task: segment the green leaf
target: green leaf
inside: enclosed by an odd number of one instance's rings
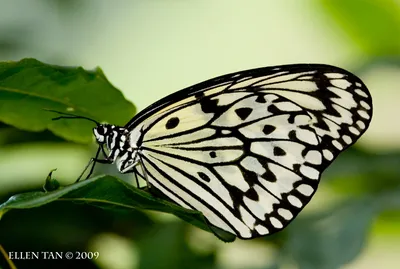
[[[66,112],[88,117],[101,122],[107,122],[118,125],[125,125],[135,115],[135,108],[132,103],[126,100],[120,91],[111,85],[99,67],[93,71],[87,71],[80,67],[64,67],[45,64],[34,59],[24,59],[18,62],[0,62],[0,121],[20,129],[30,131],[41,131],[48,129],[57,135],[69,140],[80,143],[87,143],[92,141],[92,131],[93,123],[86,120],[64,120],[52,121],[51,119],[59,115],[44,109],[50,109],[62,112]]]
[[[376,56],[389,55],[400,55],[400,41],[399,37],[400,29],[400,7],[396,1],[390,0],[382,0],[378,1],[374,0],[321,0],[320,2],[325,10],[324,14],[328,14],[333,17],[343,30],[347,31],[349,35],[357,44],[363,50],[370,55]]]
[[[187,230],[182,223],[160,223],[151,237],[145,238],[137,242],[139,250],[139,266],[136,268],[145,269],[183,268],[199,269],[202,268],[213,268],[214,256],[212,253],[203,255],[196,253],[187,245],[186,238],[186,234]]]
[[[394,210],[399,211],[400,209],[400,187],[396,187],[398,188],[392,188],[387,191],[383,192],[378,196],[377,195],[377,199],[379,202],[380,208],[382,211],[389,210]]]
[[[372,197],[367,197],[363,199],[348,201],[330,210],[326,210],[322,214],[318,214],[305,218],[298,218],[288,229],[289,234],[286,251],[287,255],[293,257],[296,261],[300,269],[304,268],[311,269],[334,269],[339,268],[355,259],[360,253],[365,245],[368,233],[375,218],[379,212],[379,203]]]
[[[373,193],[377,194],[400,187],[400,181],[398,180],[400,176],[400,171],[398,168],[400,161],[400,154],[396,152],[388,153],[367,153],[352,149],[348,149],[332,163],[323,174],[323,181],[331,180],[329,184],[332,189],[341,193],[350,193],[353,195],[358,195],[368,193]]]
[[[11,197],[7,201],[0,205],[0,217],[9,210],[14,209],[26,209],[41,206],[56,201],[69,201],[88,204],[101,207],[107,209],[119,209],[136,210],[138,209],[159,211],[173,214],[208,232],[213,232],[217,237],[226,242],[231,242],[235,239],[235,235],[220,231],[215,227],[210,228],[201,212],[186,209],[168,201],[155,197],[149,193],[134,187],[119,179],[109,176],[99,176],[66,186],[51,192],[31,192],[18,194]]]

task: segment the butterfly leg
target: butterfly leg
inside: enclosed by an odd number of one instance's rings
[[[92,174],[94,170],[95,164],[98,163],[107,164],[111,164],[112,162],[111,160],[105,159],[100,159],[92,158],[89,163],[90,166],[90,163],[94,163],[93,164],[90,171],[86,177],[85,179],[88,179]],[[86,167],[85,170],[87,169]]]
[[[136,166],[140,163],[138,162],[137,161],[134,167],[133,166],[132,172],[134,173],[136,182],[136,187],[140,189],[141,189],[139,184],[138,175],[143,178],[144,178],[142,174],[139,173]]]
[[[95,165],[98,161],[98,163],[103,163],[108,164],[112,163],[112,161],[108,159],[98,159],[98,156],[100,152],[101,149],[103,153],[106,157],[104,150],[102,146],[99,146],[95,158],[91,158],[89,162],[84,169],[75,182],[79,182],[85,172],[86,172],[90,165],[92,165],[92,166],[89,173],[88,174],[85,179],[87,179],[90,177],[94,170]]]
[[[140,155],[139,156],[139,161],[142,168],[143,174],[143,178],[145,179],[147,187],[147,189],[150,189],[151,186],[148,180],[148,176],[144,165],[143,162],[143,161]]]
[[[145,179],[145,176],[141,173],[138,171],[137,166],[141,163],[138,161],[137,160],[131,170],[125,173],[134,173],[135,177],[136,185],[136,187],[140,189],[144,189],[148,187],[147,186],[143,187],[140,187],[139,179],[138,178],[138,174],[141,178]],[[143,169],[142,170],[143,172]]]
[[[134,169],[135,171],[134,172],[136,184],[137,188],[140,188],[139,183],[139,181],[137,175],[138,174],[136,169]]]

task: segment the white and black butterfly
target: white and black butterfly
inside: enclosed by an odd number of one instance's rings
[[[299,64],[261,68],[229,74],[206,81],[167,96],[142,111],[123,127],[100,123],[93,131],[102,151],[104,145],[109,150],[105,158],[96,162],[115,163],[121,173],[137,173],[137,165],[141,167],[149,188],[155,188],[182,207],[200,211],[211,224],[245,239],[257,237],[277,232],[289,224],[310,200],[317,188],[321,174],[338,154],[354,143],[368,128],[372,115],[372,100],[367,88],[359,78],[345,70],[333,66],[314,64]]]

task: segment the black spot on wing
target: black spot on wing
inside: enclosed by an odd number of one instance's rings
[[[278,147],[274,147],[273,152],[274,156],[285,156],[286,154],[286,153],[282,148]]]
[[[300,171],[300,169],[301,165],[299,164],[293,164],[293,172],[295,172],[297,174],[301,174]]]
[[[255,101],[258,103],[266,103],[266,101],[263,95],[258,95]]]
[[[298,140],[296,135],[296,131],[295,130],[291,130],[288,135],[289,139],[294,141]]]
[[[241,120],[245,120],[251,113],[253,110],[252,108],[246,107],[242,107],[244,108],[239,108],[235,110],[235,112],[237,115]]]
[[[312,125],[314,125],[314,126],[326,131],[330,131],[330,128],[329,127],[323,119],[318,118],[318,121]]]
[[[229,186],[228,190],[232,200],[235,208],[236,208],[241,204],[243,204],[243,192],[241,190],[234,186]],[[240,214],[239,212],[236,213]]]
[[[319,89],[325,89],[330,86],[332,86],[329,79],[324,73],[318,72],[315,74],[314,75],[314,80],[316,84]],[[324,91],[325,94],[329,92],[330,91]]]
[[[210,182],[210,178],[205,174],[202,172],[198,172],[199,177],[203,180],[207,182]]]
[[[219,110],[218,103],[218,99],[202,99],[200,103],[202,111],[205,113],[217,113]]]
[[[211,151],[209,154],[211,158],[216,158],[216,152],[215,151]]]
[[[281,112],[275,105],[272,105],[268,106],[268,112],[270,112],[272,114],[277,114],[277,115],[281,113]]]
[[[177,127],[177,126],[179,123],[179,118],[175,117],[170,118],[167,122],[166,125],[165,124],[166,129],[172,129],[176,127]]]
[[[266,172],[262,175],[262,179],[263,178],[268,181],[271,182],[276,182],[277,180],[276,176],[270,169],[266,169]],[[264,167],[267,168],[269,167]]]
[[[243,176],[243,177],[247,183],[248,183],[250,187],[254,186],[257,182],[258,184],[258,177],[256,173],[252,171],[249,171],[245,169],[240,166],[241,167],[239,167]]]
[[[255,188],[250,188],[247,192],[246,190],[245,196],[252,200],[256,201],[260,200],[259,199],[258,193],[253,189]]]
[[[263,133],[267,135],[271,134],[276,128],[275,126],[269,125],[265,125],[263,128]]]
[[[294,113],[292,115],[291,113],[288,119],[288,123],[293,124],[295,123],[295,119],[298,114]]]

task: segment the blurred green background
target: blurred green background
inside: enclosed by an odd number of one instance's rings
[[[0,61],[15,60],[30,57],[52,64],[83,67],[90,70],[99,65],[110,81],[140,110],[164,96],[175,91],[212,77],[236,71],[265,66],[296,63],[322,63],[340,66],[360,76],[371,91],[374,104],[374,114],[370,128],[356,145],[341,155],[323,175],[318,192],[300,216],[284,231],[273,236],[247,241],[238,240],[229,244],[222,243],[215,237],[170,215],[153,212],[109,211],[90,206],[60,202],[29,210],[15,210],[4,215],[0,222],[0,242],[7,251],[99,251],[99,258],[93,261],[27,260],[13,260],[18,268],[74,268],[78,263],[87,268],[115,269],[136,268],[168,268],[335,269],[400,268],[400,121],[397,117],[400,112],[400,0],[271,0],[263,1],[197,0],[117,1],[95,0],[0,0]],[[16,193],[40,189],[49,170],[59,168],[53,175],[64,185],[72,183],[95,152],[95,145],[81,145],[69,143],[48,132],[29,133],[1,124],[0,129],[0,203]],[[116,174],[113,166],[103,166],[96,172]],[[0,257],[0,268],[8,268],[4,260]]]

